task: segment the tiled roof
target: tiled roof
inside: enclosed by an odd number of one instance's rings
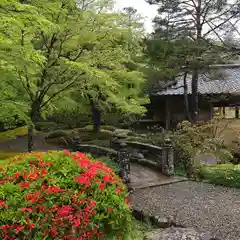
[[[209,71],[203,74],[199,74],[198,85],[198,92],[201,94],[212,94],[229,93],[233,94],[240,95],[240,65],[219,65],[218,67],[216,66]],[[177,81],[176,84],[164,89],[157,91],[154,95],[184,95],[183,80],[183,76],[176,78]],[[187,77],[188,94],[192,94],[191,83],[191,77],[190,73]]]

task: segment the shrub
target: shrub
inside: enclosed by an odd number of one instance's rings
[[[47,122],[37,122],[35,125],[35,129],[39,131],[47,132],[59,129],[61,126],[54,122],[49,122],[45,121]]]
[[[61,130],[57,130],[55,131],[54,131],[48,134],[45,138],[47,139],[51,139],[63,137],[68,137],[68,135],[65,131]]]
[[[93,125],[87,125],[83,127],[84,130],[89,131],[93,131]]]
[[[221,185],[225,186],[230,187],[240,188],[240,165],[226,164],[221,164],[214,166],[204,165],[200,166],[198,172],[198,177],[203,180],[205,180],[212,184]]]
[[[0,237],[4,239],[80,239],[107,239],[118,235],[120,239],[124,239],[126,234],[131,231],[132,225],[132,221],[131,212],[126,199],[126,188],[114,172],[103,163],[87,158],[87,156],[81,153],[71,153],[66,150],[62,152],[30,153],[18,156],[11,160],[9,164],[0,171]]]
[[[114,126],[108,125],[104,125],[103,127],[102,125],[102,129],[110,131],[115,131],[116,128]]]
[[[59,137],[57,138],[49,139],[45,139],[45,141],[49,144],[57,146],[68,146],[68,145],[73,143],[72,138],[66,137]]]
[[[99,140],[110,140],[112,136],[112,132],[104,130],[100,131],[102,132],[97,133],[91,132],[93,131],[83,129],[79,129],[79,133],[78,135],[82,141],[90,141],[98,139]]]
[[[198,156],[201,154],[210,154],[216,156],[220,161],[227,162],[231,160],[232,156],[230,152],[224,147],[222,139],[216,135],[216,126],[213,120],[207,123],[194,125],[186,121],[179,124],[177,130],[171,134],[172,139],[174,144],[174,149],[177,155],[180,160],[179,164],[183,164],[187,173],[188,177],[194,177],[195,173],[195,169],[199,166],[200,162]]]
[[[100,140],[96,139],[96,140],[89,141],[86,143],[93,145],[101,146],[104,147],[108,147],[109,149],[110,141],[108,140]]]
[[[66,128],[71,129],[76,128],[80,128],[85,126],[91,122],[91,115],[87,114],[88,112],[85,103],[84,105],[83,103],[84,107],[78,104],[77,103],[77,107],[69,107],[69,106],[62,108],[60,108],[55,111],[54,111],[52,115],[47,117],[48,120],[53,121],[59,124],[62,124],[66,126]]]

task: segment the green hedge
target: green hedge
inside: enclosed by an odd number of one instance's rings
[[[68,137],[68,135],[65,131],[61,130],[57,130],[55,131],[54,131],[48,134],[45,138],[46,139],[53,139],[61,137]]]
[[[215,166],[203,165],[199,168],[198,174],[199,178],[213,184],[225,186],[230,187],[240,188],[240,165],[226,164],[220,164]]]

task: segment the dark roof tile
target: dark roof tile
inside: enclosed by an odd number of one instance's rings
[[[236,67],[225,68],[215,68],[206,73],[202,74],[199,75],[198,86],[198,92],[201,94],[214,94],[229,93],[233,94],[240,95],[240,66]],[[177,84],[174,85],[169,87],[169,88],[157,91],[155,95],[182,95],[184,94],[183,83],[183,76],[177,78]],[[191,77],[193,77],[189,74],[187,78],[188,94],[192,94],[191,85]]]

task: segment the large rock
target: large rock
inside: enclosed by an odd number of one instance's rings
[[[161,229],[157,229],[150,232],[146,234],[146,239],[149,240],[215,240],[220,240],[218,239],[213,238],[207,233],[202,233],[198,232],[192,228],[180,228],[170,227],[172,228]]]

